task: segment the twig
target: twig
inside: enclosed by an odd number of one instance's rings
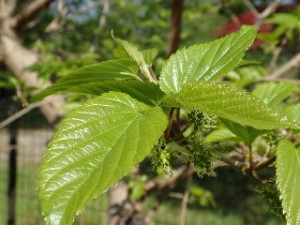
[[[231,158],[227,157],[223,155],[221,156],[220,156],[219,160],[224,162],[241,172],[243,173],[249,178],[257,183],[261,183],[262,181],[258,175],[256,174],[254,164],[251,168],[251,164],[249,167],[249,164],[242,161],[235,160]],[[249,163],[251,163],[250,161],[249,159]]]
[[[242,25],[238,17],[234,14],[230,8],[229,4],[228,3],[230,2],[223,0],[221,0],[222,7],[225,11],[225,12],[230,18],[233,23],[238,27],[240,27]]]
[[[102,13],[99,19],[99,28],[102,29],[106,26],[107,18],[108,13],[110,9],[110,5],[109,0],[104,0],[103,3],[103,8]]]
[[[180,220],[180,225],[185,225],[186,221],[186,215],[188,203],[189,195],[190,193],[189,188],[191,180],[191,177],[189,177],[189,178],[186,185],[186,189],[183,195],[181,207]]]
[[[260,164],[259,164],[253,169],[256,171],[260,170],[270,165],[274,162],[275,162],[276,158],[276,156],[273,156],[269,158],[265,161]]]
[[[244,3],[255,17],[256,17],[256,20],[255,25],[258,30],[259,28],[265,19],[273,13],[281,2],[281,0],[275,0],[270,3],[265,9],[265,10],[260,13],[254,6],[251,2],[250,0],[243,0]],[[281,49],[274,51],[274,53],[271,62],[269,66],[269,72],[273,72],[273,68],[275,68],[275,64],[279,56]]]
[[[284,76],[291,71],[296,68],[300,66],[300,53],[298,53],[291,59],[275,71],[267,77],[265,78],[273,80],[274,79],[280,78]]]
[[[34,103],[26,107],[4,120],[5,121],[0,122],[0,129],[4,128],[5,127],[16,120],[28,113],[33,109],[49,103],[53,101],[53,99],[47,99],[41,102]]]
[[[80,14],[87,12],[92,9],[104,3],[98,1],[94,2],[93,1],[89,4],[88,4],[85,6],[73,12],[68,15],[67,14],[67,19],[73,20],[71,19],[73,19]]]
[[[12,26],[17,29],[21,28],[24,25],[32,19],[36,15],[41,12],[44,8],[48,7],[53,0],[37,0],[32,2],[23,10],[23,11],[15,16],[12,20]]]
[[[102,10],[101,15],[99,19],[98,26],[99,30],[103,30],[105,27],[107,23],[107,18],[110,8],[110,4],[109,0],[103,0],[102,3]],[[100,33],[96,34],[92,43],[89,49],[89,52],[95,52],[97,50],[98,44],[100,37]]]
[[[275,11],[278,6],[281,2],[281,0],[275,0],[273,1],[267,6],[263,12],[261,12],[257,18],[256,23],[255,22],[256,27],[260,27],[260,26],[265,19]]]
[[[146,196],[151,192],[163,189],[169,187],[174,186],[179,179],[184,179],[189,177],[193,174],[194,170],[194,167],[185,165],[173,171],[172,175],[162,179],[157,179],[151,180],[145,184],[144,189],[144,195]]]
[[[283,78],[276,78],[264,77],[266,78],[262,78],[257,81],[258,82],[270,81],[279,82],[292,82],[300,85],[300,80],[291,79]]]
[[[251,2],[250,0],[243,0],[244,3],[252,13],[257,19],[260,15],[260,13],[258,11]]]
[[[57,12],[60,17],[64,17],[68,12],[68,8],[66,6],[65,8],[64,0],[57,0],[57,6],[56,8]]]
[[[274,72],[274,70],[275,70],[278,59],[282,50],[282,47],[275,47],[275,49],[274,49],[272,57],[268,68],[268,72],[269,74]]]
[[[278,6],[281,2],[281,0],[277,0],[271,1],[271,3],[260,13],[254,6],[251,2],[250,0],[243,0],[243,2],[245,5],[257,19],[256,20],[255,25],[258,29],[259,28],[263,21],[275,11]]]
[[[223,155],[221,156],[220,156],[219,160],[224,162],[240,171],[246,166],[246,163],[236,160],[233,159],[225,156]]]
[[[184,0],[173,0],[172,3],[172,9],[171,24],[171,28],[169,32],[169,38],[168,36],[169,41],[169,45],[166,52],[166,56],[167,58],[177,50],[179,46],[180,42],[181,25],[182,15],[184,7]]]

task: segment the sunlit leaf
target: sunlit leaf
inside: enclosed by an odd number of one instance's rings
[[[299,189],[300,185],[300,149],[295,147],[291,142],[285,140],[280,142],[278,148],[277,153],[276,168],[276,172],[277,178],[276,180],[282,201],[282,205],[284,213],[286,216],[287,224],[294,225],[300,225],[300,203],[299,205],[300,197],[300,193]]]
[[[259,129],[270,129],[284,127],[298,127],[298,126],[289,122],[286,117],[282,116],[279,112],[263,103],[262,101],[249,93],[243,90],[227,85],[211,81],[199,81],[190,83],[183,86],[181,92],[173,97],[177,100],[174,102],[179,102],[182,107],[196,108],[198,109],[232,121],[240,124],[244,126],[250,126]]]
[[[256,31],[254,27],[247,26],[243,26],[240,31],[217,40],[206,44],[195,45],[188,48],[177,51],[167,62],[163,68],[161,74],[160,86],[163,91],[168,94],[173,93],[178,93],[185,84],[192,81],[203,80],[209,80],[218,78],[223,75],[224,75],[239,65],[245,51],[250,47],[254,40],[256,35]]]
[[[82,210],[85,205],[92,199],[97,197],[115,183],[134,166],[138,163],[141,162],[154,146],[162,135],[167,125],[167,116],[163,113],[159,107],[152,108],[136,100],[125,94],[121,93],[110,92],[89,101],[73,111],[64,119],[49,145],[48,149],[45,153],[38,175],[38,191],[42,206],[42,211],[48,225],[59,225],[72,224],[73,217]]]

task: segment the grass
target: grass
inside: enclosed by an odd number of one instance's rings
[[[18,169],[17,193],[16,206],[16,225],[40,225],[44,224],[35,187],[35,182],[37,166],[35,165],[24,165]],[[107,214],[106,209],[107,203],[105,195],[96,200],[91,202],[86,208],[76,219],[74,225],[92,225],[105,224]],[[7,174],[7,169],[5,165],[1,164],[0,165],[0,224],[6,224],[7,216],[7,185],[8,181]]]
[[[251,225],[243,220],[243,216],[236,213],[223,213],[219,210],[197,210],[189,209],[187,212],[185,225]],[[174,210],[174,206],[166,206],[160,207],[155,217],[155,225],[179,225],[179,220],[180,212],[179,208]],[[275,219],[267,219],[263,223],[259,223],[265,225],[285,225],[279,222]],[[256,225],[256,222],[250,224]]]
[[[250,200],[245,200],[244,204],[251,205],[257,212],[254,214],[246,210],[238,210],[238,205],[236,211],[230,211],[224,214],[220,208],[212,210],[204,209],[193,209],[189,208],[186,217],[186,225],[254,225],[258,224],[271,225],[283,225],[276,218],[271,216],[265,217],[266,205],[262,205],[256,201],[246,202]],[[44,224],[40,210],[35,187],[35,182],[37,166],[35,165],[23,165],[18,168],[16,221],[16,225],[40,225]],[[91,202],[83,212],[76,219],[74,225],[104,225],[107,217],[107,202],[106,195],[102,195],[99,199]],[[179,225],[180,209],[180,201],[177,202],[171,201],[159,207],[155,213],[154,218],[156,225]],[[5,164],[0,163],[0,224],[6,224],[6,220],[7,200],[6,196],[7,190],[7,169]],[[250,218],[252,222],[245,221],[245,217]],[[258,214],[260,218],[256,218]],[[154,199],[150,201],[157,201]]]

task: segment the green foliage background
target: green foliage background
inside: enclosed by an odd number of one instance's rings
[[[39,24],[35,26],[20,31],[22,41],[26,47],[34,49],[40,53],[40,63],[28,69],[38,71],[41,84],[46,80],[58,81],[46,95],[56,92],[76,93],[69,98],[71,108],[86,100],[82,95],[96,96],[108,91],[120,91],[146,104],[153,106],[161,104],[167,106],[184,106],[188,108],[208,108],[213,110],[207,112],[233,121],[220,120],[214,131],[204,135],[205,140],[214,143],[225,141],[230,147],[241,141],[251,145],[258,136],[265,135],[265,131],[259,131],[253,128],[236,125],[235,122],[261,129],[266,129],[283,127],[298,128],[283,120],[281,114],[271,113],[275,116],[267,124],[261,124],[269,119],[267,114],[271,112],[267,107],[264,115],[258,114],[258,122],[248,120],[250,116],[236,120],[232,119],[233,111],[225,112],[216,106],[222,104],[227,105],[224,101],[206,105],[197,98],[199,91],[204,89],[213,90],[216,96],[211,96],[212,99],[219,97],[218,90],[222,91],[229,86],[223,84],[205,83],[198,82],[196,86],[184,83],[176,90],[164,88],[164,84],[170,84],[174,66],[180,58],[180,52],[171,57],[172,64],[165,64],[165,53],[168,43],[168,33],[170,26],[170,1],[157,0],[148,2],[140,1],[113,0],[109,1],[110,7],[109,13],[105,14],[106,22],[104,26],[99,26],[99,17],[104,14],[101,5],[83,13],[76,13],[74,17],[56,15],[55,4],[38,16]],[[288,43],[279,60],[284,63],[298,49],[292,45],[297,41],[299,29],[294,22],[290,27],[281,21],[288,15],[275,15],[268,21],[275,24],[279,27],[274,34],[258,36],[268,41],[260,50],[247,53],[247,58],[250,62],[232,71],[236,65],[221,71],[222,75],[226,74],[224,80],[239,88],[246,88],[269,106],[274,106],[275,110],[283,112],[287,105],[291,105],[286,110],[287,117],[292,122],[299,123],[299,117],[297,113],[299,108],[298,99],[299,88],[293,83],[263,83],[255,86],[255,82],[267,74],[267,66],[273,54],[272,47],[276,46],[284,30],[288,32]],[[215,31],[222,27],[222,22],[234,13],[244,12],[248,9],[239,1],[202,1],[186,1],[183,15],[180,47],[184,48],[194,44],[206,42],[216,38]],[[138,79],[135,75],[138,69],[142,70],[153,62],[147,60],[139,61],[139,56],[128,54],[133,61],[123,57],[128,57],[122,48],[123,42],[119,43],[111,35],[112,30],[115,36],[136,44],[141,49],[158,48],[158,56],[152,65],[156,73],[162,70],[160,84],[162,91],[150,82],[146,82],[141,86]],[[248,188],[254,189],[253,184],[245,185],[246,191],[228,193],[235,188],[226,186],[226,178],[232,180],[232,186],[239,186],[243,181],[235,179],[234,172],[218,177],[224,182],[216,185],[207,185],[196,177],[196,183],[210,190],[216,188],[213,193],[219,213],[230,213],[234,211],[234,206],[229,206],[228,196],[236,202],[244,202],[244,195],[251,195]],[[85,67],[80,70],[76,69],[115,57],[120,59],[115,59],[115,70],[114,77],[119,81],[100,81],[106,77],[91,77],[88,81],[84,74],[91,74],[95,71],[112,71],[104,63],[91,67]],[[245,200],[245,205],[251,208],[252,214],[244,213],[243,218],[246,224],[264,223],[258,215],[258,211],[268,211],[257,206],[262,204],[256,197],[250,197]],[[6,68],[1,68],[0,86],[7,88],[24,87],[17,81],[13,80]],[[70,13],[75,12],[91,1],[65,1]],[[56,17],[60,24],[59,29],[49,33],[45,32],[45,27]],[[281,183],[285,181],[285,172],[280,171],[277,175],[281,180],[278,184],[281,192],[285,193],[285,186]],[[223,93],[223,97],[230,101],[238,91],[229,87],[230,91]],[[196,60],[196,64],[202,61],[202,65],[214,60],[213,54]],[[205,205],[190,203],[195,209],[203,210],[212,209],[209,203]],[[235,103],[241,104],[257,100],[246,96],[245,98],[237,99]],[[169,96],[162,100],[164,90],[168,94],[172,92],[176,94],[182,87],[183,91],[176,96]],[[246,49],[250,45],[245,38],[237,42]],[[291,207],[289,201],[290,197],[284,193],[283,198],[287,207]],[[256,7],[261,8],[268,1],[257,1]],[[192,60],[198,48],[192,48],[190,56]],[[297,11],[289,15],[297,21],[298,16]],[[74,75],[73,87],[68,83],[70,76]],[[273,175],[274,171],[268,170],[266,177]],[[145,94],[145,90],[152,95],[149,99]],[[200,78],[189,78],[185,79],[194,81]],[[26,1],[18,6],[21,10]],[[296,219],[291,215],[292,225]],[[244,112],[234,117],[243,117]],[[261,64],[251,63],[253,59]],[[242,50],[236,59],[241,58]],[[253,114],[249,103],[249,111]],[[124,77],[124,72],[130,75]],[[168,210],[171,205],[162,210]],[[221,47],[225,43],[219,42]],[[194,93],[191,97],[190,90]],[[242,219],[237,219],[240,224]],[[182,191],[179,185],[178,190]],[[259,144],[255,145],[259,149]]]

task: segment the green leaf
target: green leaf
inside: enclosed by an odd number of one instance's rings
[[[128,56],[130,58],[134,61],[140,66],[144,64],[146,64],[143,54],[135,45],[125,40],[124,40],[114,37],[113,33],[112,35],[114,40],[124,49]]]
[[[147,50],[143,50],[142,53],[145,61],[147,65],[151,66],[155,57],[158,55],[158,51],[155,49],[145,49]]]
[[[13,89],[15,89],[15,85],[10,82],[6,81],[0,81],[0,88]]]
[[[165,95],[159,88],[159,86],[149,82],[143,82],[135,80],[127,80],[123,81],[117,80],[110,80],[108,81],[104,81],[89,83],[72,87],[67,90],[67,92],[72,93],[92,95],[96,95],[97,96],[110,91],[123,92],[140,101],[150,105],[157,105],[161,98]]]
[[[256,31],[254,27],[247,26],[243,26],[240,31],[217,40],[206,44],[195,45],[185,49],[177,51],[167,62],[163,68],[161,74],[160,86],[163,91],[168,94],[173,93],[178,93],[185,84],[192,81],[203,80],[209,80],[218,78],[223,75],[224,75],[239,65],[245,51],[250,47],[256,36]]]
[[[286,113],[287,117],[289,120],[298,124],[300,124],[300,103],[299,103],[295,105],[292,105],[286,108]]]
[[[240,138],[239,138],[229,130],[225,128],[221,129],[219,129],[215,130],[205,137],[205,141],[210,142],[230,141],[240,141]]]
[[[134,166],[138,163],[141,162],[159,140],[167,126],[167,116],[163,113],[159,107],[152,108],[122,93],[111,92],[95,98],[87,102],[67,115],[60,125],[48,147],[41,164],[38,175],[38,191],[42,206],[42,211],[48,225],[59,225],[72,224],[73,216],[79,213],[90,200],[97,197],[115,183]]]
[[[235,71],[230,71],[225,77],[231,80],[233,84],[234,85],[240,88],[243,88],[250,85],[254,83],[265,75],[266,73],[265,69],[259,66],[248,66],[246,67],[240,67],[234,70]]]
[[[173,97],[179,102],[181,107],[197,108],[198,109],[232,121],[240,124],[244,126],[250,126],[259,129],[271,129],[283,127],[299,128],[295,124],[291,124],[287,119],[274,109],[266,105],[260,100],[246,91],[227,85],[210,81],[198,81],[184,85],[180,93],[179,93]]]
[[[128,185],[130,189],[130,199],[134,201],[138,201],[143,195],[145,191],[145,188],[144,188],[147,181],[147,177],[146,175],[142,175],[130,180],[128,184]]]
[[[295,147],[292,143],[286,140],[282,140],[279,144],[277,152],[276,168],[276,172],[277,178],[276,180],[281,197],[283,210],[286,215],[287,224],[294,225],[300,225],[300,203],[299,205],[300,197],[300,193],[299,189],[300,185],[300,149]]]
[[[137,72],[138,68],[135,62],[130,59],[125,58],[121,59],[117,59],[105,61],[100,63],[83,67],[80,69],[71,73],[68,75],[60,79],[53,85],[44,90],[33,97],[32,101],[36,101],[40,100],[49,95],[55,94],[59,94],[65,92],[70,88],[72,88],[78,85],[86,84],[95,82],[99,81],[110,80],[122,80],[137,79]]]
[[[149,80],[150,81],[155,83],[156,81],[153,80],[151,73],[149,69],[151,62],[149,63],[150,62],[147,63],[145,57],[144,59],[144,54],[147,58],[147,61],[149,61],[149,59],[153,57],[154,58],[157,53],[156,54],[155,50],[149,50],[145,52],[140,51],[135,45],[125,40],[120,39],[113,36],[113,33],[112,35],[114,39],[126,52],[129,58],[136,62],[142,72]]]
[[[264,131],[258,130],[252,127],[246,126],[242,126],[239,124],[233,122],[226,119],[221,119],[221,121],[232,133],[241,138],[241,140],[248,144],[251,144],[257,137],[263,133],[264,133]]]
[[[271,82],[267,82],[265,83],[260,84],[253,90],[252,94],[263,100],[263,102],[270,106],[272,106],[276,105],[285,99],[289,97],[296,88],[296,84],[292,83],[283,82],[279,83]]]

